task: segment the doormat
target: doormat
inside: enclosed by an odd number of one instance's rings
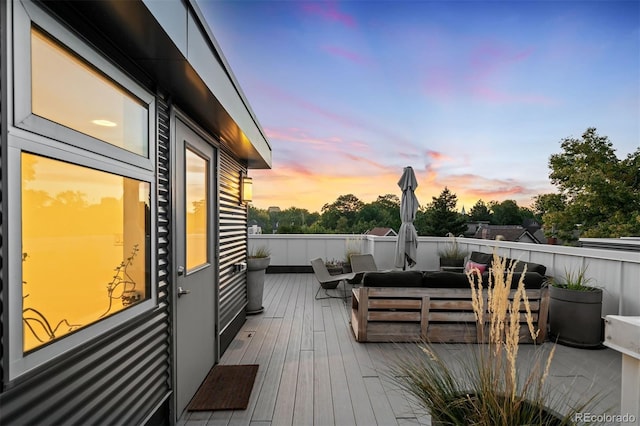
[[[242,410],[247,408],[252,389],[258,369],[258,365],[217,365],[212,368],[207,377],[198,390],[188,406],[188,411]]]

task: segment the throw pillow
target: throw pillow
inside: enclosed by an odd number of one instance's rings
[[[483,264],[471,261],[468,261],[465,266],[465,272],[467,272],[471,271],[479,275],[486,271],[487,265]]]

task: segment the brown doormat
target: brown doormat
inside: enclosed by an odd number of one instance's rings
[[[258,369],[258,365],[217,365],[212,368],[207,377],[198,390],[188,406],[188,411],[240,410],[243,410],[247,408],[252,389]]]

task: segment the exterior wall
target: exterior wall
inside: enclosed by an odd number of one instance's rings
[[[239,180],[240,172],[246,172],[246,168],[241,164],[225,149],[221,147],[219,158],[219,257],[219,304],[220,351],[224,351],[244,321],[245,317],[244,313],[247,300],[246,287],[246,274],[238,272],[234,266],[246,260],[247,238],[247,207],[240,204],[240,184]]]
[[[49,8],[79,34],[148,91],[163,90],[155,96],[156,135],[155,142],[155,271],[156,304],[152,309],[121,324],[103,335],[50,360],[10,381],[7,366],[8,325],[6,308],[8,275],[6,238],[7,134],[14,127],[8,128],[6,106],[8,65],[11,48],[7,49],[7,33],[11,17],[7,12],[20,2],[0,2],[0,34],[2,45],[0,99],[0,321],[0,424],[154,424],[171,422],[173,382],[172,325],[172,278],[176,274],[171,261],[173,253],[172,215],[172,163],[170,144],[171,126],[171,99],[182,107],[215,138],[224,140],[218,150],[217,172],[219,221],[216,252],[218,259],[220,353],[224,351],[245,319],[246,293],[246,273],[237,267],[246,261],[247,237],[247,207],[240,203],[240,172],[246,173],[248,165],[270,166],[270,149],[259,128],[251,130],[259,140],[259,152],[243,138],[241,145],[251,150],[248,154],[239,153],[238,142],[232,137],[222,138],[217,129],[199,115],[198,109],[216,110],[225,119],[214,123],[229,132],[229,115],[219,104],[208,105],[215,94],[207,92],[208,98],[188,101],[189,84],[198,84],[160,65],[153,69],[148,57],[138,56],[127,38],[136,33],[145,43],[150,33],[164,47],[163,31],[143,8],[175,7],[188,16],[190,33],[200,24],[190,1],[171,2],[98,2],[90,4],[79,2],[45,2],[43,9]],[[243,114],[243,128],[254,126],[246,116],[250,111],[239,111],[235,104],[233,114]],[[233,104],[235,93],[225,85],[225,102]],[[214,58],[217,47],[214,40],[203,52]],[[191,39],[203,43],[207,34],[196,31]],[[118,26],[134,22],[136,27],[126,27],[130,32],[120,31]],[[188,61],[178,69],[191,76]],[[135,32],[140,26],[149,31],[144,37]],[[245,135],[234,131],[232,136],[237,139]],[[121,7],[132,13],[120,15]],[[166,49],[156,46],[164,54]],[[121,50],[122,45],[131,51]]]
[[[562,277],[566,270],[575,270],[582,267],[587,267],[586,276],[593,280],[593,285],[604,288],[603,303],[603,315],[640,315],[640,253],[636,252],[499,241],[464,238],[458,238],[459,245],[469,251],[491,252],[496,247],[500,255],[541,264],[547,266],[547,275],[553,277]],[[312,235],[306,234],[294,235],[280,234],[272,235],[249,235],[249,248],[262,245],[271,248],[271,266],[308,266],[310,259],[317,257],[325,259],[343,259],[347,240],[354,235]],[[394,269],[394,253],[397,237],[363,236],[362,251],[373,255],[379,270]],[[416,270],[437,270],[439,266],[438,251],[443,248],[450,242],[450,238],[428,237],[419,237]]]
[[[4,320],[5,316],[4,303],[5,299],[6,269],[4,265],[6,257],[6,244],[4,244],[4,239],[6,235],[6,224],[4,214],[6,210],[6,198],[4,195],[4,190],[6,182],[5,151],[7,145],[6,140],[6,122],[7,116],[6,109],[4,104],[7,87],[7,47],[6,49],[7,38],[5,30],[7,9],[0,4],[0,93],[0,321],[2,324],[0,327],[0,383],[4,383],[4,355],[3,351],[5,346],[5,327]]]
[[[168,107],[160,98],[157,103],[158,127],[158,165],[157,268],[158,304],[155,310],[136,318],[98,341],[94,341],[52,361],[49,365],[6,386],[0,396],[0,424],[142,424],[161,407],[167,411],[171,389],[169,339],[170,320],[169,309],[170,278],[169,245],[170,233],[168,215],[169,186],[168,163],[169,134]]]

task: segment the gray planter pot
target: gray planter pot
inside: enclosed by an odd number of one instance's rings
[[[261,313],[264,309],[262,305],[263,298],[264,284],[266,269],[269,265],[270,261],[270,257],[264,258],[247,258],[247,295],[248,301],[245,314],[250,315]]]
[[[432,415],[431,422],[432,426],[449,426],[453,424],[463,424],[477,409],[474,400],[474,394],[462,396],[459,400],[452,400],[449,406],[453,407],[451,413],[456,412],[462,419],[457,419],[454,423],[440,419],[437,415]],[[560,426],[564,424],[562,415],[554,410],[546,407],[540,406],[528,401],[523,401],[520,408],[526,412],[537,413],[531,424],[525,425],[516,425],[519,426],[530,426],[533,424],[551,426]],[[465,411],[469,413],[465,415]]]
[[[549,326],[549,332],[550,340],[570,346],[585,348],[595,348],[601,346],[603,330],[602,319],[602,289],[597,288],[592,291],[578,291],[550,285]]]
[[[453,259],[444,257],[440,257],[440,266],[442,267],[457,268],[463,268],[464,266],[464,259]]]

